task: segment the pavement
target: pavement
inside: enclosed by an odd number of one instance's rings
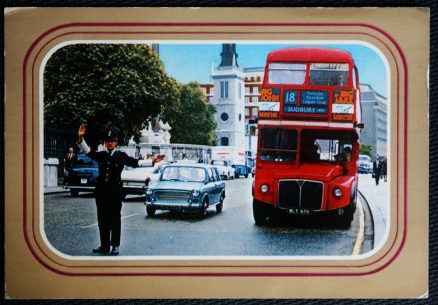
[[[371,174],[359,174],[359,190],[366,199],[372,214],[374,225],[374,249],[378,248],[385,242],[389,228],[389,215],[390,203],[389,188],[390,184],[389,179],[386,183],[382,178],[379,182],[379,185],[376,185],[375,180]]]
[[[44,187],[44,193],[45,195],[52,194],[62,193],[69,192],[69,189],[65,189],[61,186],[53,186],[49,187]]]

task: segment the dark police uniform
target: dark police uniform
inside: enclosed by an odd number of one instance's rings
[[[97,214],[100,237],[101,244],[99,248],[93,249],[93,253],[108,253],[112,245],[111,254],[117,255],[119,251],[121,228],[121,211],[123,195],[123,186],[121,180],[121,173],[125,165],[132,167],[139,167],[139,160],[129,156],[124,152],[114,150],[110,152],[108,151],[88,151],[84,150],[90,158],[98,162],[99,172],[98,180],[95,190],[95,198],[97,209]],[[109,133],[105,140],[117,140],[117,137],[113,134]],[[78,143],[82,150],[81,143]]]

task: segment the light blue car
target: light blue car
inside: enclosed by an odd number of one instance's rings
[[[225,184],[221,179],[219,174],[216,168],[212,166],[203,164],[173,164],[165,167],[158,180],[145,190],[146,196],[145,204],[146,206],[146,212],[149,217],[154,217],[156,210],[183,211],[196,211],[200,217],[205,216],[208,208],[214,206],[219,214],[222,211],[225,194]]]

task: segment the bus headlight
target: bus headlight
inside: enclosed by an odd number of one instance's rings
[[[342,190],[340,188],[336,188],[333,190],[333,194],[335,198],[339,198],[342,197]]]
[[[146,194],[147,196],[151,196],[153,193],[152,189],[148,188],[146,190]]]
[[[268,185],[264,184],[262,184],[260,188],[260,190],[262,193],[266,193],[270,190],[269,189]]]

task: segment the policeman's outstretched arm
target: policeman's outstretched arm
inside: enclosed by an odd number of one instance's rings
[[[86,142],[85,143],[84,137],[86,130],[85,124],[82,123],[79,128],[78,131],[78,141],[77,143],[81,151],[87,154],[90,152],[90,149]]]

